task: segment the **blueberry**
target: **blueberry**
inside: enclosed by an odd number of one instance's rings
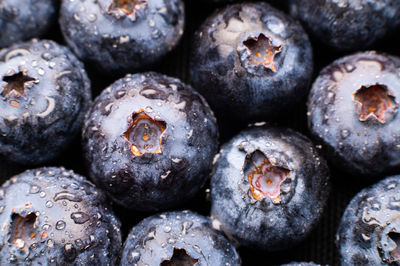
[[[291,15],[301,20],[312,35],[318,40],[338,50],[344,51],[359,50],[371,47],[376,41],[389,33],[400,25],[400,1],[396,0],[385,0],[377,1],[357,0],[358,1],[349,0],[289,0],[290,11]]]
[[[351,201],[347,207],[342,217],[339,228],[337,238],[337,243],[340,250],[342,265],[397,265],[400,261],[400,201],[399,197],[400,191],[400,175],[389,177],[372,186],[362,190]]]
[[[76,174],[63,168],[52,167],[28,170],[23,173],[13,177],[6,181],[0,189],[0,223],[3,227],[0,231],[0,265],[7,265],[12,264],[19,265],[112,265],[117,262],[121,246],[120,223],[107,204],[105,195],[82,176]]]
[[[92,0],[76,1],[62,0],[59,22],[66,41],[79,58],[91,63],[96,67],[105,72],[112,72],[120,74],[119,72],[128,72],[149,67],[159,61],[164,55],[175,47],[183,34],[184,20],[184,6],[182,0]]]
[[[325,160],[319,156],[311,141],[301,134],[289,129],[274,127],[255,127],[241,132],[227,143],[223,145],[217,159],[211,179],[211,212],[212,216],[228,236],[232,236],[239,244],[261,250],[274,251],[286,249],[298,243],[308,235],[321,216],[328,197],[329,185],[329,174]]]
[[[121,265],[158,265],[162,266],[175,265],[240,265],[240,258],[234,246],[219,232],[211,228],[213,227],[210,219],[189,211],[176,211],[163,213],[146,218],[133,228],[128,236],[123,248]]]
[[[28,42],[14,45],[9,48],[0,51],[0,153],[7,159],[22,164],[39,164],[49,160],[59,155],[79,132],[84,115],[89,106],[91,97],[90,82],[83,68],[83,64],[66,48],[52,41],[44,41],[33,40]]]
[[[301,25],[282,12],[265,3],[248,3],[231,5],[216,12],[206,20],[195,35],[190,61],[190,69],[194,87],[204,95],[218,116],[226,119],[247,121],[262,118],[274,118],[279,115],[286,112],[306,96],[313,71],[313,64],[311,44]]]
[[[14,43],[28,40],[34,37],[39,37],[45,33],[55,21],[56,11],[57,8],[56,1],[52,0],[2,0],[0,7],[0,47],[7,47]]]
[[[355,174],[370,175],[379,174],[397,169],[400,165],[400,118],[397,113],[400,99],[400,78],[398,70],[400,66],[400,59],[396,57],[372,52],[362,52],[338,59],[322,70],[314,83],[309,97],[308,108],[308,119],[310,131],[325,146],[332,163],[346,171]]]
[[[124,78],[117,81],[102,92],[87,115],[83,133],[83,142],[86,159],[88,163],[90,175],[97,184],[105,189],[117,203],[127,208],[144,211],[150,211],[168,208],[183,202],[193,196],[203,184],[211,168],[213,157],[217,151],[218,140],[216,120],[211,110],[203,98],[189,86],[185,85],[180,80],[151,72],[143,74],[128,75]]]

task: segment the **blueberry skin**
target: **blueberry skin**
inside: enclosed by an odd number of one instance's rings
[[[113,3],[123,2],[119,0],[92,0],[76,1],[62,0],[59,22],[65,39],[69,46],[79,58],[92,64],[100,70],[107,73],[131,72],[135,70],[148,68],[158,62],[165,55],[175,47],[183,34],[184,22],[184,3],[180,0],[145,0],[137,1],[138,10],[128,15],[116,8],[112,8]]]
[[[347,207],[342,217],[337,235],[337,245],[340,251],[342,265],[397,265],[400,257],[392,252],[399,248],[399,234],[400,230],[399,209],[400,176],[396,175],[384,179],[378,183],[370,187],[364,189],[353,198]]]
[[[398,70],[400,66],[400,58],[370,51],[355,54],[338,59],[323,69],[312,86],[308,101],[308,125],[311,132],[317,140],[323,144],[326,153],[332,164],[350,173],[357,175],[376,175],[395,170],[400,166],[400,130],[400,118],[397,113],[398,108],[393,112],[394,116],[382,123],[373,118],[362,122],[357,109],[355,94],[363,86],[367,87],[376,84],[386,86],[397,105],[400,100],[400,91],[399,87],[400,79]]]
[[[112,84],[97,97],[85,121],[83,133],[83,141],[84,151],[90,174],[95,183],[104,188],[112,199],[126,208],[143,211],[152,211],[172,207],[192,197],[204,183],[211,169],[213,156],[216,154],[218,146],[218,135],[215,117],[205,100],[188,85],[183,84],[180,80],[155,73],[150,72],[142,74],[128,75]],[[159,152],[143,149],[143,155],[133,153],[131,144],[139,143],[141,139],[134,141],[128,141],[124,135],[131,127],[132,119],[139,111],[164,124],[165,129],[161,135],[153,139],[156,143],[155,148]]]
[[[121,245],[120,222],[114,215],[109,207],[104,193],[96,188],[82,176],[76,174],[63,168],[45,167],[26,171],[7,180],[0,189],[0,220],[2,227],[0,234],[0,265],[7,265],[29,265],[114,265],[118,262]]]
[[[234,246],[223,236],[221,232],[214,230],[210,219],[189,211],[175,211],[155,215],[145,219],[135,226],[130,232],[124,245],[122,253],[121,266],[128,265],[193,265],[197,262],[195,265],[241,265],[239,255]],[[189,259],[194,264],[176,264],[170,259],[177,259],[176,254],[177,250],[184,251],[185,258]]]
[[[397,0],[382,0],[378,1],[360,0],[356,1],[350,0],[343,0],[339,1],[333,0],[289,0],[290,14],[301,21],[309,32],[318,40],[340,51],[348,51],[365,49],[371,47],[375,42],[391,32],[400,25],[400,2]]]
[[[81,62],[74,56],[70,50],[52,41],[35,39],[25,43],[20,43],[0,51],[0,153],[7,159],[20,164],[39,164],[52,159],[60,154],[79,132],[85,113],[89,108],[91,97],[90,82]],[[14,82],[20,81],[25,78],[23,91],[10,90]]]
[[[275,118],[293,107],[307,95],[313,69],[313,59],[311,45],[307,36],[300,24],[285,14],[265,3],[248,3],[231,5],[217,11],[206,20],[195,34],[190,61],[190,70],[194,88],[204,95],[218,117],[247,121],[267,118],[270,119]],[[281,51],[276,53],[273,61],[276,72],[273,71],[274,67],[250,66],[249,54],[250,48],[243,43],[250,38],[257,38],[262,34],[269,39],[275,48],[280,47]]]
[[[241,132],[230,141],[222,146],[211,177],[211,212],[212,218],[219,222],[221,230],[234,239],[241,245],[262,250],[271,251],[284,250],[303,240],[310,232],[321,216],[329,194],[329,174],[325,160],[319,156],[311,141],[299,133],[289,129],[273,127],[255,127]],[[254,167],[250,159],[256,153],[262,154],[277,166],[290,170],[289,174],[280,186],[280,200],[275,203],[268,197],[256,200],[252,193],[246,169]]]
[[[7,47],[15,43],[28,40],[34,37],[40,37],[46,32],[55,21],[57,5],[57,0],[3,0],[0,7],[0,47]]]

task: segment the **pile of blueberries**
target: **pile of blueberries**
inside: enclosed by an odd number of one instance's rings
[[[0,4],[0,175],[0,265],[222,265],[315,265],[319,264],[364,265],[400,265],[400,174],[400,135],[400,31],[400,0],[320,0],[250,1],[237,3],[225,0],[3,0]]]

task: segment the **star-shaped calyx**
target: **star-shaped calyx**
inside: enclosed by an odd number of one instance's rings
[[[5,97],[8,96],[19,97],[24,94],[25,90],[27,87],[27,83],[31,81],[35,81],[35,79],[29,76],[22,72],[9,76],[4,76],[3,79],[4,82],[8,82],[1,94],[1,96]]]
[[[250,37],[243,41],[243,45],[248,49],[248,56],[247,60],[248,67],[256,67],[261,65],[268,69],[269,69],[273,72],[277,72],[277,68],[275,64],[275,56],[282,51],[282,46],[273,46],[271,40],[262,33],[255,37]]]
[[[259,151],[255,151],[247,157],[245,169],[245,173],[247,176],[250,187],[252,197],[256,200],[260,200],[264,198],[269,197],[273,203],[278,204],[281,200],[281,185],[288,177],[291,171],[283,167],[278,166],[272,163],[265,155],[265,154]]]
[[[392,120],[397,111],[398,105],[395,101],[395,97],[391,93],[385,85],[377,84],[369,86],[363,86],[353,94],[353,96],[356,106],[356,111],[360,121],[376,120],[382,124],[384,124],[388,121]]]
[[[197,265],[199,262],[199,260],[191,257],[187,254],[186,250],[182,249],[174,248],[173,255],[170,260],[164,260],[160,265],[160,266],[189,265]]]
[[[2,80],[7,83],[4,87],[0,95],[4,98],[9,98],[9,105],[13,107],[19,107],[21,102],[17,99],[20,98],[26,93],[25,89],[32,87],[33,83],[36,79],[27,75],[23,72],[22,71],[12,75],[6,76],[4,76]]]
[[[135,20],[146,12],[148,7],[148,1],[144,0],[112,0],[110,5],[109,6],[107,11],[111,14],[112,14],[117,18],[128,17],[130,20],[135,21]]]
[[[163,138],[164,133],[166,129],[167,125],[165,121],[159,120],[154,119],[147,114],[146,114],[144,110],[140,110],[134,113],[128,121],[129,127],[122,135],[131,145],[130,150],[134,156],[141,156],[149,153],[156,154],[162,152]]]
[[[395,245],[395,246],[390,253],[393,259],[392,262],[400,260],[400,233],[392,231],[392,232],[389,233],[388,236]]]
[[[25,252],[27,254],[29,254],[29,249],[32,244],[38,241],[39,234],[37,233],[37,229],[35,223],[37,218],[36,214],[32,213],[26,216],[22,216],[13,212],[12,217],[12,221],[11,226],[10,237],[8,240],[9,243],[16,246],[18,250]]]

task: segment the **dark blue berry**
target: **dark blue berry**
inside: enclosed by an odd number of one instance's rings
[[[320,74],[314,83],[309,97],[308,108],[308,119],[310,131],[324,145],[332,163],[346,171],[356,174],[371,175],[396,170],[400,165],[400,118],[398,112],[400,97],[399,77],[400,59],[396,57],[372,52],[364,52],[355,54],[338,59],[322,70]]]
[[[49,29],[51,25],[55,24],[55,18],[57,6],[55,0],[2,0],[0,6],[0,47],[6,47],[18,42],[28,40],[34,37],[39,37],[45,33]]]
[[[291,109],[306,96],[313,71],[313,64],[311,44],[301,25],[282,12],[265,3],[249,3],[232,5],[216,12],[206,20],[195,35],[190,67],[194,87],[204,95],[218,116],[227,119],[248,121],[260,118],[275,118]]]
[[[33,40],[29,42],[17,44],[0,51],[0,153],[7,159],[22,164],[39,164],[49,160],[59,155],[79,132],[84,114],[89,107],[91,95],[90,88],[90,83],[82,64],[68,49],[52,41],[44,41]]]
[[[62,168],[38,168],[40,169],[29,170],[6,181],[0,189],[0,222],[2,226],[0,232],[0,265],[7,265],[101,265],[113,265],[118,261],[121,245],[120,224],[118,220],[113,214],[107,203],[106,196],[83,177]]]
[[[135,1],[117,0],[93,0],[75,1],[63,0],[60,13],[60,25],[66,41],[79,58],[91,63],[96,67],[105,72],[114,72],[120,74],[120,72],[130,72],[134,70],[146,68],[158,62],[164,55],[175,47],[183,33],[184,21],[184,6],[182,0],[139,0]]]
[[[212,218],[219,222],[221,230],[238,241],[242,245],[269,251],[283,250],[298,243],[306,237],[320,218],[328,197],[329,188],[328,184],[329,174],[325,160],[319,156],[311,141],[299,133],[292,130],[272,127],[256,127],[244,131],[222,146],[211,179],[211,212]]]
[[[111,198],[124,207],[137,210],[148,211],[168,208],[178,204],[192,197],[204,183],[211,168],[212,160],[217,150],[217,127],[215,118],[211,110],[203,98],[189,86],[183,84],[180,80],[155,73],[128,75],[114,83],[102,92],[89,112],[84,126],[83,137],[84,150],[89,167],[90,175],[96,183],[107,191]]]
[[[290,12],[292,16],[302,21],[311,34],[318,40],[338,50],[344,51],[365,49],[372,46],[377,40],[388,34],[400,25],[400,1],[396,0],[381,0],[377,1],[357,0],[289,0]]]
[[[213,229],[210,219],[200,215],[187,211],[176,211],[156,215],[146,218],[133,228],[128,236],[124,246],[122,254],[121,265],[158,265],[162,266],[175,265],[232,265],[230,266],[240,265],[240,258],[234,246],[219,232]]]
[[[400,220],[399,216],[400,204],[400,176],[391,176],[370,187],[363,190],[356,195],[351,201],[347,207],[342,217],[337,237],[337,243],[340,250],[342,265],[397,265],[400,261]]]

